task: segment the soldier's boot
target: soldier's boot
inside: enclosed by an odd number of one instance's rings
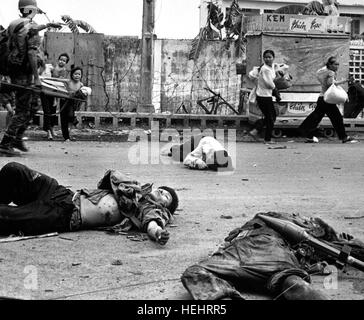
[[[14,140],[15,139],[11,137],[6,134],[5,134],[0,144],[0,156],[6,156],[10,157],[14,156],[19,156],[21,155],[19,152],[15,151],[12,145],[12,143]]]
[[[14,139],[12,143],[12,147],[19,150],[24,152],[28,152],[29,150],[29,148],[27,147],[22,139],[23,138],[18,138]]]
[[[12,142],[12,147],[24,152],[28,152],[29,150],[29,149],[25,144],[23,138],[24,133],[26,129],[26,128],[21,127],[23,128],[18,129],[16,136],[16,137]]]

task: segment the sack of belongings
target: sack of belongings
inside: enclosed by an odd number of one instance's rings
[[[341,87],[334,84],[333,83],[325,93],[324,96],[324,100],[326,103],[333,104],[341,104],[348,100],[348,95],[345,90]]]
[[[250,71],[248,75],[251,80],[258,80],[260,69],[260,67],[256,66],[255,65],[251,71]]]
[[[249,103],[253,103],[252,104],[256,103],[256,91],[257,87],[254,87],[251,91],[248,98]]]
[[[275,85],[278,90],[284,90],[290,88],[292,85],[292,77],[288,72],[289,66],[283,63],[281,64],[275,64],[276,77],[274,80]]]

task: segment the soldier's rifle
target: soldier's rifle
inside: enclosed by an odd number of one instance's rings
[[[346,245],[340,250],[333,247],[326,243],[321,241],[310,235],[304,229],[297,225],[292,222],[279,219],[259,214],[258,213],[258,217],[266,223],[270,227],[274,230],[281,234],[286,239],[295,243],[305,242],[313,247],[317,250],[320,251],[333,258],[336,259],[336,264],[339,268],[343,268],[347,264],[361,271],[364,271],[364,262],[350,255],[351,250],[350,246]]]

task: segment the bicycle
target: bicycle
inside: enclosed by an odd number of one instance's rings
[[[186,114],[190,114],[192,109],[192,103],[189,101],[187,101],[183,100],[178,108],[175,112],[177,114],[181,114],[185,113]]]
[[[205,87],[204,89],[208,91],[214,95],[212,96],[197,100],[197,104],[207,113],[205,114],[214,114],[216,115],[218,110],[222,111],[221,114],[228,114],[229,109],[233,111],[235,114],[239,115],[239,112],[228,102],[222,97],[220,93],[215,92],[209,88]],[[212,105],[210,110],[209,111],[208,107],[203,103],[206,102],[206,104]]]

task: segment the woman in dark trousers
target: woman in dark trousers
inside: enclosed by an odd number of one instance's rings
[[[328,116],[340,140],[344,143],[348,142],[352,143],[359,142],[352,137],[346,134],[343,118],[336,104],[330,104],[324,101],[324,94],[333,83],[340,84],[347,82],[349,80],[336,81],[336,75],[339,65],[335,57],[330,57],[325,66],[317,71],[317,77],[321,85],[321,89],[315,110],[310,114],[307,117],[302,123],[298,129],[301,134],[307,138],[306,142],[318,142],[318,139],[313,134],[319,124],[325,115]]]
[[[270,144],[275,143],[271,141],[271,140],[274,123],[276,119],[276,113],[273,102],[272,97],[273,90],[275,89],[274,79],[276,75],[275,72],[273,63],[275,56],[274,52],[271,50],[266,50],[263,54],[264,63],[260,68],[256,92],[257,100],[257,104],[259,108],[263,114],[263,121],[258,121],[254,129],[250,131],[250,135],[255,137],[263,128],[261,127],[266,126],[264,141],[266,144]]]

